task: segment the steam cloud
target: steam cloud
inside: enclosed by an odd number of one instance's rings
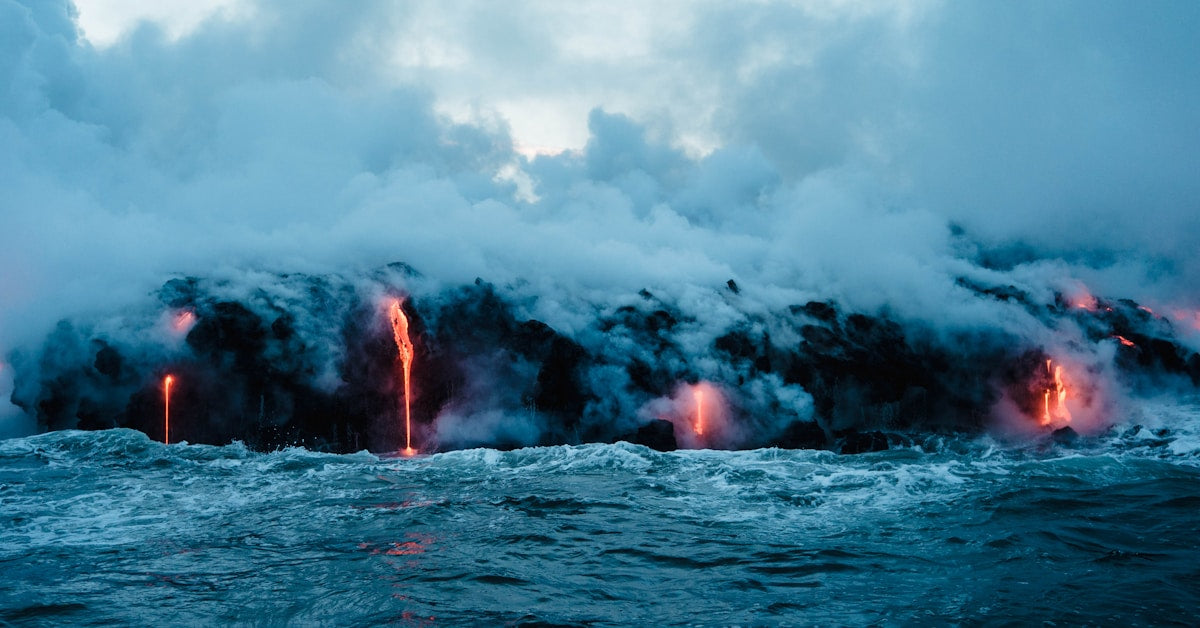
[[[604,9],[594,25],[575,12],[537,3],[331,7],[317,3],[249,3],[236,19],[213,18],[175,40],[148,23],[103,49],[82,38],[70,3],[0,1],[0,296],[0,392],[22,404],[0,410],[0,436],[28,433],[46,421],[47,385],[77,371],[93,378],[71,396],[68,418],[136,415],[149,376],[166,361],[190,364],[198,381],[236,373],[226,407],[210,408],[216,435],[243,434],[219,421],[259,407],[257,422],[295,427],[307,414],[381,416],[394,411],[386,339],[373,305],[391,291],[409,294],[426,338],[424,429],[443,446],[552,442],[633,434],[680,401],[680,382],[712,381],[728,395],[731,447],[807,438],[794,427],[817,418],[823,430],[904,425],[986,424],[977,407],[1028,416],[1042,384],[1022,381],[1050,353],[1085,378],[1097,424],[1110,419],[1138,369],[1196,378],[1200,211],[1197,43],[1200,8],[1185,4],[1154,12],[1090,3],[698,6],[690,3]],[[536,156],[517,150],[514,132],[553,103],[587,118],[583,148]],[[339,442],[387,440],[386,429],[334,417]],[[163,315],[183,307],[195,309],[200,336],[174,334]],[[1112,335],[1138,336],[1134,350],[1120,349]],[[1071,307],[1091,293],[1102,297],[1090,311]],[[236,350],[230,333],[255,347]]]

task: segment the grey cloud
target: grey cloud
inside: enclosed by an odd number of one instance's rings
[[[1199,10],[1182,4],[1153,14],[1106,3],[904,4],[838,8],[786,4],[669,4],[613,21],[636,49],[627,54],[579,55],[572,37],[604,35],[570,22],[587,16],[549,4],[355,5],[354,10],[322,3],[255,3],[251,21],[210,21],[177,42],[145,24],[111,47],[98,50],[79,38],[69,3],[0,1],[0,178],[1,352],[35,345],[60,319],[120,310],[175,274],[207,274],[242,269],[351,273],[401,259],[446,285],[483,276],[535,300],[528,311],[566,333],[585,333],[587,317],[645,287],[698,317],[691,349],[702,353],[722,331],[753,316],[812,298],[833,298],[856,309],[887,312],[942,329],[995,327],[1047,346],[1077,332],[1050,329],[1015,304],[982,300],[958,284],[962,276],[1015,285],[1045,302],[1078,279],[1097,292],[1195,308],[1200,267],[1192,243],[1200,229],[1197,190],[1200,79],[1194,70]],[[527,160],[513,149],[513,130],[496,107],[523,99],[588,103],[588,142],[579,150]],[[396,50],[462,52],[462,61],[431,66],[414,52],[411,67],[397,69]],[[466,120],[446,120],[437,107],[448,94],[480,105]],[[526,200],[501,172],[508,167],[525,172],[538,199]],[[683,148],[689,132],[716,141],[715,151],[697,157]],[[711,295],[732,277],[745,297],[733,308]]]

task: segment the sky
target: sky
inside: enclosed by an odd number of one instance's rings
[[[855,1],[773,2],[276,2],[260,1],[0,0],[0,240],[0,354],[35,346],[58,319],[118,311],[172,276],[243,270],[348,272],[402,259],[438,281],[524,281],[539,293],[586,299],[651,287],[685,300],[694,288],[736,279],[766,309],[809,297],[834,298],[861,309],[888,308],[902,316],[973,324],[998,317],[962,295],[953,280],[964,273],[1040,293],[1082,286],[1095,293],[1183,309],[1200,307],[1200,260],[1194,250],[1200,230],[1200,42],[1200,3]],[[567,332],[585,324],[569,305],[540,315]]]

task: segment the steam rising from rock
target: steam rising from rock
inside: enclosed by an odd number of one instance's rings
[[[665,302],[647,290],[613,302],[554,303],[593,310],[592,322],[568,335],[526,314],[544,307],[525,285],[497,287],[482,280],[453,288],[430,282],[405,265],[397,264],[363,276],[256,275],[222,279],[177,278],[165,283],[155,300],[129,305],[121,318],[60,324],[39,351],[14,355],[19,378],[13,400],[48,429],[130,426],[157,435],[160,430],[162,375],[168,371],[182,383],[172,397],[172,439],[196,442],[243,441],[255,448],[273,448],[294,444],[329,450],[400,450],[408,442],[404,409],[411,404],[415,449],[431,451],[482,445],[501,447],[630,439],[657,447],[838,447],[851,452],[890,446],[886,432],[978,432],[988,428],[1032,434],[1041,426],[1049,389],[1069,380],[1071,427],[1086,434],[1103,430],[1117,420],[1118,404],[1131,393],[1200,383],[1200,356],[1178,345],[1165,320],[1144,317],[1134,302],[1104,304],[1094,311],[1016,298],[1011,307],[1036,314],[1060,345],[1039,345],[1037,337],[1022,337],[999,328],[950,333],[913,321],[898,322],[886,314],[847,312],[831,302],[812,301],[765,313],[732,281],[685,305]],[[397,348],[387,311],[403,293],[418,371],[409,394],[397,373]],[[191,312],[196,322],[181,340],[156,312]],[[726,309],[735,322],[721,330],[700,317],[713,309]],[[1113,340],[1116,330],[1137,339],[1131,347]],[[704,399],[703,430],[697,410]]]
[[[1186,5],[1153,17],[1119,7],[1063,4],[718,7],[673,4],[627,17],[661,36],[629,41],[639,55],[578,51],[590,28],[543,7],[450,9],[249,4],[236,20],[211,19],[177,40],[146,24],[107,48],[81,39],[69,3],[0,1],[0,179],[6,191],[0,202],[0,391],[17,403],[0,411],[0,436],[50,428],[125,425],[159,432],[156,383],[169,369],[181,382],[171,403],[173,440],[214,441],[236,437],[261,448],[296,442],[342,449],[394,447],[394,349],[376,309],[385,295],[409,294],[420,378],[412,408],[424,441],[441,448],[610,439],[643,433],[681,386],[710,381],[726,396],[730,423],[721,446],[835,443],[850,429],[977,429],[1031,412],[1029,363],[1052,358],[1091,393],[1074,414],[1099,427],[1118,416],[1121,402],[1142,390],[1193,385],[1197,372],[1200,265],[1195,254],[1198,149],[1200,83],[1192,69],[1200,11]],[[566,102],[570,93],[585,93],[586,145],[536,158],[516,149],[514,102]],[[416,40],[396,62],[393,33],[433,33],[440,41]],[[1099,296],[1095,309],[1073,307],[1071,298],[1084,287]],[[537,36],[487,37],[496,23]],[[170,324],[184,310],[196,316],[185,332]],[[481,104],[446,116],[458,96]]]

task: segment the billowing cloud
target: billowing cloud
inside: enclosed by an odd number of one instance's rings
[[[980,300],[962,281],[1014,286],[1046,303],[1071,286],[1195,312],[1200,266],[1191,242],[1200,231],[1197,188],[1200,78],[1193,69],[1200,10],[1185,4],[1151,14],[1118,4],[802,3],[626,3],[357,3],[352,9],[320,3],[245,2],[165,29],[151,21],[97,43],[83,37],[70,3],[0,1],[0,220],[0,352],[34,347],[62,317],[100,316],[138,302],[170,276],[264,271],[353,273],[401,259],[446,286],[482,277],[539,298],[528,312],[568,335],[584,333],[596,304],[612,305],[643,287],[699,317],[698,346],[749,317],[820,297],[945,329],[989,326],[1028,336],[1048,333],[1035,317],[1010,303]],[[745,296],[736,309],[713,305],[709,294],[733,278]]]

